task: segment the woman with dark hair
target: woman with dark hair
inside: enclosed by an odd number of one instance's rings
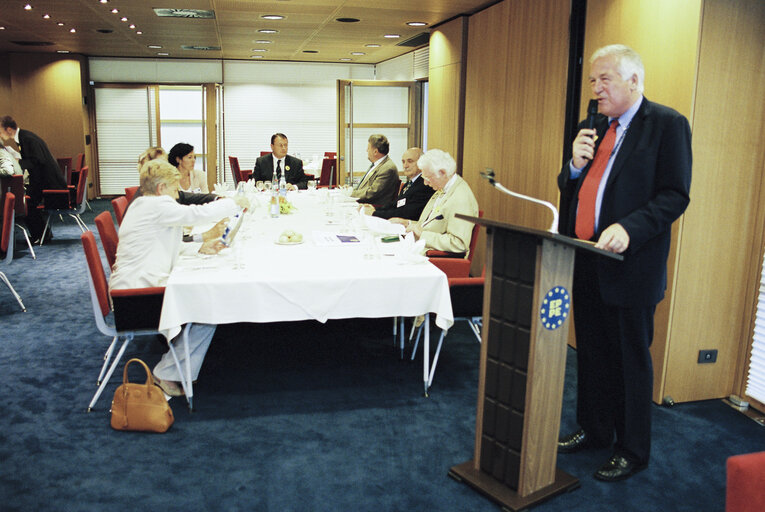
[[[206,175],[203,171],[195,169],[196,156],[192,145],[185,143],[177,143],[170,151],[168,155],[168,161],[180,171],[180,190],[187,192],[205,193],[209,193],[209,188],[207,182]]]

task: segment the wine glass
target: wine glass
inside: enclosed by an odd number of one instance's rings
[[[265,185],[263,181],[261,180],[260,180],[256,182],[256,188],[259,192],[263,192],[265,189]]]
[[[308,180],[307,183],[307,190],[312,191],[316,189],[316,181],[314,180]]]
[[[272,183],[269,181],[264,181],[264,183],[263,183],[265,191],[270,191],[272,187]]]

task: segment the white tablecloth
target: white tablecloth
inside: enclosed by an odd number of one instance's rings
[[[272,219],[268,214],[268,198],[266,194],[250,195],[257,205],[246,215],[233,246],[212,257],[193,256],[182,257],[176,265],[167,284],[159,328],[172,337],[180,331],[180,326],[188,322],[219,324],[242,322],[270,322],[314,319],[323,322],[329,319],[413,316],[435,313],[437,326],[447,329],[453,324],[453,317],[447,279],[439,269],[427,262],[413,263],[399,255],[394,255],[395,244],[382,244],[377,236],[363,228],[354,203],[341,194],[328,198],[328,190],[290,192],[287,197],[298,209],[291,214]],[[354,234],[360,241],[332,246],[322,246],[314,240],[313,232]],[[287,229],[302,233],[304,242],[297,245],[280,245],[276,243],[280,233]]]

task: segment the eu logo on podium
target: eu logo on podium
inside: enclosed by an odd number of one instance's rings
[[[565,322],[569,315],[570,309],[570,295],[564,287],[556,286],[549,290],[543,299],[540,311],[540,319],[543,326],[549,330],[554,330],[560,327]]]

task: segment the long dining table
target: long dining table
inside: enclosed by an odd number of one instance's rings
[[[246,213],[230,247],[213,256],[184,252],[175,264],[166,286],[159,328],[170,339],[180,333],[184,324],[195,323],[220,324],[250,322],[254,323],[359,318],[408,317],[424,316],[423,369],[424,391],[427,396],[430,359],[428,313],[435,313],[435,325],[447,330],[454,322],[447,276],[414,250],[409,240],[389,243],[383,242],[384,232],[396,230],[381,219],[369,219],[359,213],[357,204],[341,190],[290,191],[285,198],[293,207],[290,213],[272,217],[269,212],[270,194],[250,189],[248,195],[252,206]],[[189,369],[187,364],[184,386],[190,407],[193,394]],[[399,332],[402,350],[404,332]]]

